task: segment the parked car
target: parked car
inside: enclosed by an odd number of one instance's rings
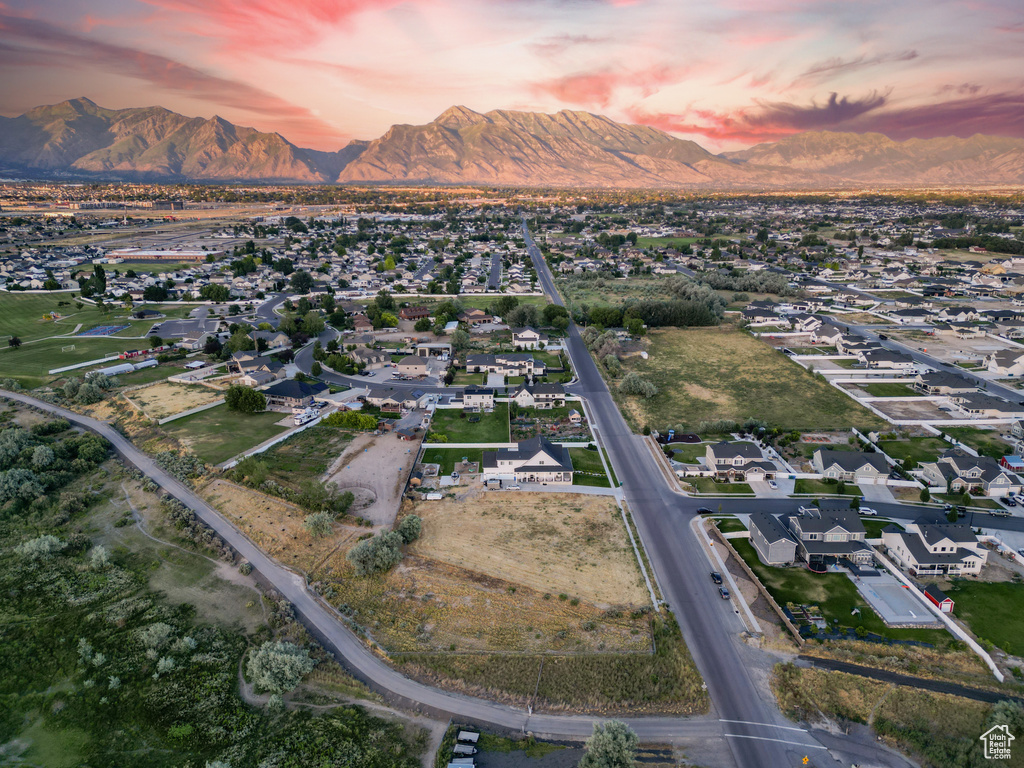
[[[1003,500],[1005,505],[1009,507],[1017,507],[1017,502],[1012,497],[1008,497]]]
[[[889,336],[883,333],[879,333],[878,336],[879,340],[888,340]]]
[[[776,481],[774,480],[769,480],[767,481],[769,488],[770,488],[774,490],[778,490],[778,485]]]
[[[866,507],[860,507],[859,511],[861,515],[872,516],[878,516],[878,511],[872,508]]]
[[[712,580],[715,584],[722,585],[723,581],[721,574],[713,570],[710,575]]]
[[[728,589],[723,586],[719,588],[719,592],[722,598],[726,600],[730,599],[730,594]]]
[[[712,512],[711,508],[705,507],[702,507],[698,508],[697,512],[701,514],[711,514]]]

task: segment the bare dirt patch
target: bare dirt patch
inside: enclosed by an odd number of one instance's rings
[[[149,417],[155,419],[165,418],[215,401],[223,397],[223,393],[201,385],[187,385],[170,382],[160,382],[148,387],[133,391],[125,397],[140,408]]]
[[[374,501],[364,508],[353,509],[359,516],[372,521],[376,525],[389,525],[393,523],[397,515],[402,494],[419,452],[419,441],[403,441],[393,434],[376,435],[365,434],[357,436],[328,471],[324,482],[336,483],[340,491],[351,490],[366,502],[367,493],[358,494],[357,489],[363,489],[373,494]]]
[[[360,536],[366,533],[365,529],[336,525],[334,535],[319,539],[314,537],[303,528],[303,522],[308,513],[299,507],[272,496],[220,479],[214,479],[199,488],[200,494],[264,551],[285,565],[309,574],[338,547],[353,543]]]
[[[896,420],[947,420],[951,418],[951,413],[939,410],[937,403],[933,401],[908,401],[888,402],[884,400],[876,400],[871,403],[878,410]]]

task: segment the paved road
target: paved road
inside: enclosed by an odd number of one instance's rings
[[[258,324],[264,322],[270,323],[273,327],[277,327],[280,321],[280,317],[273,310],[282,304],[288,298],[286,293],[268,294],[263,303],[256,309],[255,316],[255,320]]]
[[[489,289],[496,291],[500,288],[502,265],[502,256],[500,251],[493,251],[491,258],[491,262],[487,285]]]
[[[663,594],[680,623],[683,636],[706,683],[717,715],[727,723],[727,740],[737,766],[747,767],[800,765],[805,754],[822,746],[795,732],[776,707],[766,686],[756,684],[740,650],[738,636],[744,628],[730,601],[723,601],[708,577],[709,564],[699,544],[687,527],[702,501],[677,494],[669,486],[643,438],[634,435],[625,422],[581,338],[577,327],[571,324],[567,345],[579,382],[573,390],[587,399],[589,413],[606,447]],[[524,223],[524,235],[542,287],[552,301],[562,304],[550,272]]]

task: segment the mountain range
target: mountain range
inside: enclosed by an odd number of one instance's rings
[[[708,189],[764,189],[884,186],[984,186],[1024,184],[1024,139],[981,135],[896,141],[877,133],[806,132],[744,150],[714,155],[697,144],[648,126],[622,124],[588,112],[563,110],[555,114],[497,110],[482,114],[461,106],[451,107],[427,125],[396,125],[373,141],[353,141],[336,153],[299,148],[280,135],[233,124],[221,118],[190,118],[160,107],[108,110],[83,97],[54,105],[37,107],[15,118],[0,117],[0,171],[37,177],[157,181],[228,181],[361,184],[471,184],[475,185]]]

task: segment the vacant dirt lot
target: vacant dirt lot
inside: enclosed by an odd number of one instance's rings
[[[365,529],[336,525],[334,536],[317,539],[308,534],[303,527],[303,521],[308,513],[297,506],[276,498],[222,479],[215,479],[198,489],[201,495],[267,553],[286,565],[308,574],[340,546],[346,549],[360,536],[366,533]]]
[[[491,495],[472,490],[457,501],[406,503],[402,511],[413,511],[423,518],[423,534],[396,569],[380,577],[355,578],[345,556],[353,541],[345,542],[311,578],[320,583],[322,594],[361,624],[390,652],[438,650],[544,652],[649,651],[651,639],[647,614],[648,599],[616,506],[601,497],[555,494]]]
[[[160,382],[148,387],[130,392],[127,397],[151,418],[160,419],[183,412],[190,409],[213,402],[223,397],[223,393],[200,385],[186,385],[169,382]]]
[[[424,501],[417,504],[414,512],[423,518],[423,537],[413,545],[414,553],[536,589],[579,597],[603,607],[614,605],[646,605],[647,595],[616,504],[603,497],[559,494],[506,494],[479,495],[463,500]]]
[[[888,402],[884,400],[875,400],[871,404],[887,415],[897,420],[930,420],[960,418],[949,412],[940,411],[937,403],[933,401],[908,401]]]
[[[360,500],[366,496],[367,491],[375,497],[375,501],[364,508],[360,505],[356,512],[359,516],[372,521],[376,525],[391,525],[397,516],[401,495],[419,452],[419,441],[403,441],[393,434],[378,435],[364,434],[356,437],[328,471],[324,482],[334,482],[341,491],[352,490]]]

